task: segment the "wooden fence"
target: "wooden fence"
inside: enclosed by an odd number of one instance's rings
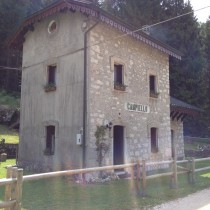
[[[210,166],[208,167],[196,169],[195,164],[197,162],[210,160],[210,158],[206,158],[198,159],[190,158],[192,159],[177,161],[176,159],[167,161],[155,162],[146,162],[145,160],[139,161],[135,163],[133,162],[129,164],[110,166],[99,167],[82,169],[70,170],[53,172],[23,176],[23,169],[18,169],[17,167],[7,166],[7,177],[3,179],[0,179],[0,187],[5,185],[5,201],[0,202],[0,209],[5,207],[5,210],[21,210],[22,194],[22,188],[23,182],[28,181],[44,179],[55,177],[75,175],[82,174],[90,173],[102,171],[112,171],[116,169],[127,169],[130,171],[131,191],[138,191],[141,196],[145,196],[147,194],[146,190],[147,184],[147,180],[157,178],[168,176],[171,177],[171,188],[177,188],[178,184],[178,178],[177,178],[179,174],[187,174],[188,178],[188,182],[192,184],[195,183],[195,173],[206,170],[210,170]],[[168,172],[156,174],[147,174],[147,167],[151,166],[164,165],[162,164],[170,166]]]

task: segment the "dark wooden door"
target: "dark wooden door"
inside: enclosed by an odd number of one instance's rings
[[[124,164],[124,127],[122,126],[114,126],[114,133],[113,138],[114,136],[113,143],[114,143],[113,146],[114,147],[113,150],[114,165],[117,165]]]

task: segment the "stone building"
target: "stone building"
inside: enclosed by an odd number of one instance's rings
[[[169,55],[181,59],[180,52],[142,32],[135,32],[131,26],[125,24],[115,17],[105,12],[87,0],[61,0],[32,15],[25,20],[10,42],[11,47],[23,47],[23,57],[21,103],[20,141],[18,162],[20,166],[28,167],[34,170],[56,170],[72,168],[91,167],[98,165],[97,158],[95,133],[98,126],[105,126],[104,142],[110,147],[104,158],[102,164],[106,165],[126,163],[136,159],[157,160],[167,160],[171,158],[173,149],[176,144],[178,157],[184,157],[182,119],[185,115],[179,109],[179,117],[170,118],[169,73]],[[171,139],[171,130],[173,130],[173,143]]]

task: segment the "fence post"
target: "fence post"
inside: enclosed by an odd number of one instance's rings
[[[141,163],[139,159],[137,162],[137,169],[136,180],[136,184],[137,194],[140,194],[140,186],[141,172],[141,168],[140,170],[141,166]]]
[[[135,191],[134,178],[134,166],[132,166],[130,167],[131,179],[131,191],[134,192]],[[134,161],[134,160],[132,160],[131,162],[133,165]]]
[[[16,194],[16,205],[15,210],[21,210],[22,202],[21,204],[22,200],[22,192],[23,176],[23,169],[18,169],[17,174],[17,179]]]
[[[9,184],[5,186],[5,201],[9,201],[11,197],[11,185]],[[12,176],[12,166],[8,166],[7,169],[6,179],[7,178],[11,178]],[[9,208],[5,208],[5,210],[9,210]]]
[[[142,193],[141,194],[143,197],[146,196],[146,161],[144,160],[142,160]]]
[[[191,184],[191,166],[190,168],[191,163],[190,165],[191,160],[189,158],[187,164],[187,169],[189,170],[187,174],[188,179],[188,183]]]
[[[175,155],[174,160],[172,163],[172,169],[173,171],[171,183],[171,188],[175,188],[173,189],[177,188],[178,181],[177,174],[177,162],[176,157]]]
[[[18,163],[18,151],[19,147],[17,143],[16,148],[16,166]]]
[[[16,200],[17,188],[16,190],[17,183],[15,182],[16,183],[12,183],[11,186],[11,200]],[[13,167],[12,170],[12,179],[16,179],[17,177],[17,169],[18,171],[17,167]],[[15,205],[14,205],[9,209],[11,210],[15,210]]]
[[[191,183],[194,184],[195,184],[195,158],[192,158],[192,179]]]

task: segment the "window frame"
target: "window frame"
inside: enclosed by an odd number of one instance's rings
[[[122,92],[126,91],[127,85],[126,86],[127,82],[127,79],[126,66],[122,59],[112,56],[111,59],[111,69],[113,76],[112,75],[113,83],[113,89],[119,91],[124,91]],[[117,67],[121,67],[121,78],[120,80],[122,81],[117,81],[116,78],[120,75],[116,76],[117,69],[116,71],[116,69]]]
[[[156,79],[155,75],[149,75],[150,91],[151,93],[151,91],[156,92]]]
[[[155,70],[151,70],[151,69],[147,71],[148,88],[148,93],[150,98],[153,99],[157,99],[159,96],[159,90],[158,92],[159,88],[159,73]],[[153,84],[151,84],[151,78],[153,78]],[[150,87],[153,86],[153,88]]]
[[[56,89],[56,81],[57,69],[57,65],[55,64],[50,64],[52,65],[47,65],[47,72],[46,85],[44,86],[45,92],[49,92],[57,90]]]
[[[52,83],[52,84],[56,85],[56,72],[57,66],[55,65],[49,65],[48,68],[48,84]]]
[[[125,85],[124,78],[124,66],[121,64],[119,64],[115,63],[114,66],[114,89],[116,90],[125,91],[127,86]]]
[[[151,149],[151,153],[155,154],[158,153],[159,149],[158,144],[158,128],[154,127],[151,127],[150,130],[150,139]]]
[[[158,87],[157,83],[158,83],[157,79],[157,75],[151,74],[149,74],[149,93],[151,98],[158,98],[159,93],[158,92]],[[152,82],[151,80],[152,78]]]
[[[47,28],[48,34],[51,35],[56,33],[58,29],[58,22],[55,20],[51,20],[48,25]]]
[[[40,126],[41,126],[42,130],[41,128],[42,134],[41,133],[42,137],[42,142],[43,154],[46,156],[52,156],[53,154],[48,154],[46,151],[46,144],[47,132],[46,127],[49,126],[54,126],[55,128],[55,138],[54,151],[54,155],[55,154],[57,146],[57,144],[59,136],[59,121],[53,120],[46,120],[48,121],[43,121]]]
[[[123,65],[121,64],[114,63],[114,83],[124,84],[122,83],[124,83],[124,79],[123,74],[124,74],[123,69]]]
[[[56,126],[54,125],[48,125],[46,126],[45,127],[46,136],[45,139],[45,147],[44,154],[47,155],[54,155],[55,153],[55,146],[56,130]],[[53,128],[53,132],[49,130],[51,129]]]

